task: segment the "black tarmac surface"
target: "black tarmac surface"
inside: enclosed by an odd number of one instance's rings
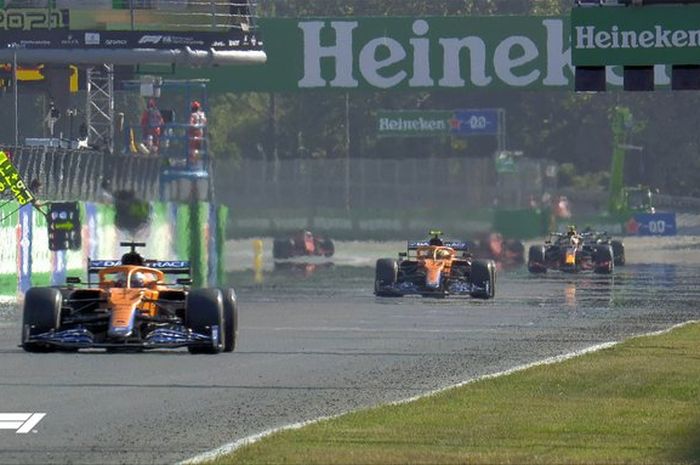
[[[699,264],[644,263],[644,255],[629,255],[627,267],[617,269],[613,277],[554,273],[531,277],[524,269],[500,273],[496,300],[379,299],[372,296],[373,268],[349,266],[308,266],[265,272],[263,284],[255,284],[252,271],[238,271],[229,275],[240,296],[240,337],[237,351],[232,354],[193,356],[182,350],[132,354],[108,354],[98,351],[69,354],[27,354],[17,347],[20,337],[19,310],[12,304],[0,309],[0,413],[46,412],[46,416],[29,435],[0,429],[0,464],[151,464],[172,463],[251,434],[286,424],[409,397],[478,376],[605,342],[665,328],[684,321],[700,319],[698,280]]]

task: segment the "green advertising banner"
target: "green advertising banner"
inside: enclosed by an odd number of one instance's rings
[[[184,77],[210,77],[210,91],[252,91],[281,92],[303,90],[412,90],[449,89],[461,91],[505,89],[569,89],[573,87],[569,25],[569,17],[517,16],[466,17],[403,17],[285,18],[261,19],[260,24],[268,57],[268,64],[248,67],[222,67],[209,70],[179,70],[178,75]]]
[[[630,66],[655,64],[678,65],[700,64],[700,5],[674,5],[668,6],[623,7],[581,7],[572,9],[572,55],[574,65],[581,66],[626,65]]]

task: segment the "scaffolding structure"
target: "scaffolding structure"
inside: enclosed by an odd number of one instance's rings
[[[87,91],[86,108],[86,121],[88,141],[89,146],[102,148],[111,154],[114,152],[114,65],[108,63],[86,68],[86,87]]]

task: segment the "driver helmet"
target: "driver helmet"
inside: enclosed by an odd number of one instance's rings
[[[145,277],[143,273],[141,272],[134,272],[131,276],[131,280],[130,284],[132,288],[140,288],[144,287],[145,283]]]
[[[569,225],[567,229],[567,236],[571,237],[574,236],[578,235],[575,225]]]
[[[439,249],[438,251],[437,249],[436,255],[437,259],[449,259],[451,255],[450,251],[446,249]]]

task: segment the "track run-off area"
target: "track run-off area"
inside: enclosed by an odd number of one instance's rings
[[[228,280],[237,290],[240,304],[238,349],[233,353],[214,356],[188,354],[185,350],[124,354],[90,351],[73,354],[28,354],[19,349],[21,309],[13,302],[0,303],[0,413],[47,413],[29,434],[17,434],[14,430],[0,429],[0,464],[86,464],[127,463],[170,464],[271,428],[412,397],[480,376],[640,334],[661,330],[685,321],[699,319],[700,237],[682,237],[667,239],[627,239],[627,266],[617,268],[613,276],[552,273],[531,277],[524,268],[499,271],[496,299],[489,301],[414,298],[380,299],[372,296],[374,259],[397,254],[405,243],[338,242],[333,264],[317,262],[275,267],[267,254],[261,274],[251,270],[253,259],[250,241],[229,241],[227,248]]]

